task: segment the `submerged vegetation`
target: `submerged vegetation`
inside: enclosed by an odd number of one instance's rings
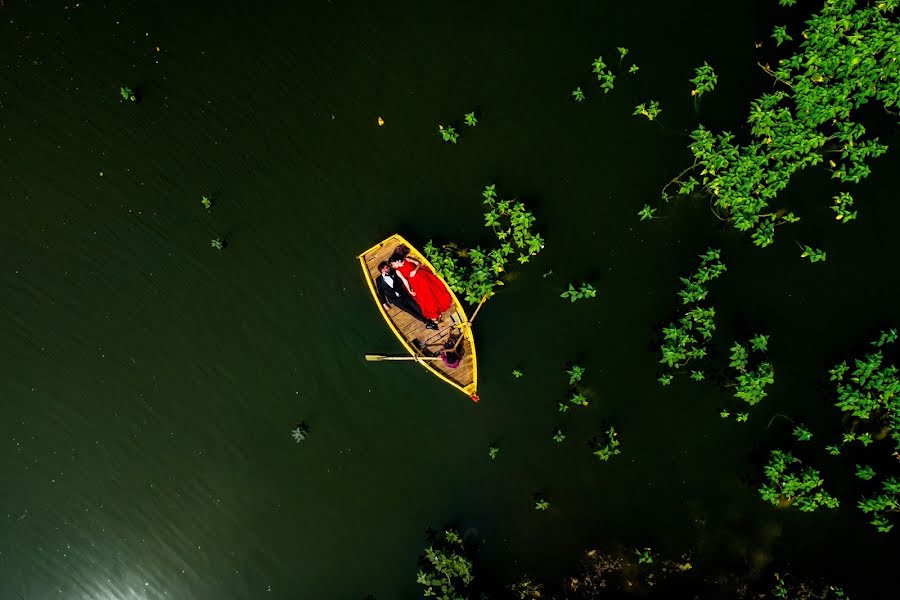
[[[466,249],[450,244],[438,247],[430,239],[424,247],[424,254],[453,291],[463,296],[467,302],[473,304],[493,294],[496,286],[503,284],[501,277],[512,260],[524,265],[544,248],[544,239],[532,230],[536,219],[523,203],[515,199],[498,199],[494,184],[485,187],[482,196],[487,209],[485,216],[485,226],[489,227],[495,236],[498,246],[488,250],[478,246]]]
[[[774,80],[778,88],[752,101],[747,121],[751,127],[751,141],[740,146],[731,132],[714,133],[701,125],[691,133],[693,164],[667,184],[662,193],[664,201],[671,197],[666,189],[677,183],[680,195],[691,194],[697,187],[710,196],[715,213],[740,231],[749,233],[755,245],[764,247],[774,242],[775,226],[799,220],[792,213],[768,208],[797,172],[826,162],[826,155],[837,155],[827,161],[832,178],[844,183],[857,183],[870,173],[869,161],[885,153],[888,148],[875,137],[866,138],[866,128],[854,117],[861,107],[874,100],[881,103],[884,110],[895,115],[900,97],[900,46],[895,42],[900,34],[900,25],[892,16],[900,2],[888,0],[862,5],[851,0],[826,0],[822,10],[807,20],[798,52],[778,61],[776,68],[760,65]],[[779,44],[792,40],[784,27],[776,27],[773,36]]]

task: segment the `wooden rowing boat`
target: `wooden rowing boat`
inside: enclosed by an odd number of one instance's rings
[[[413,246],[400,235],[395,234],[359,255],[361,266],[376,307],[408,353],[415,358],[432,358],[443,349],[448,342],[454,343],[459,335],[464,336],[458,347],[463,359],[456,368],[452,368],[440,360],[416,360],[419,364],[448,384],[469,396],[473,401],[477,402],[477,364],[474,340],[468,318],[457,296],[448,288],[454,305],[444,313],[436,331],[427,329],[424,324],[396,307],[385,310],[380,301],[375,285],[375,279],[380,275],[377,268],[379,263],[388,259],[398,245],[403,244],[410,248],[410,256],[438,275],[432,264]]]

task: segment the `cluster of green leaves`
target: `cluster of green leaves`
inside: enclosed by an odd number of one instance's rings
[[[569,377],[569,381],[568,404],[564,402],[559,402],[558,405],[559,412],[564,413],[569,410],[569,404],[586,407],[589,403],[583,392],[577,385],[581,380],[586,369],[574,363],[566,373]]]
[[[226,242],[223,238],[213,238],[210,243],[211,247],[218,250],[222,250],[225,248]]]
[[[439,134],[442,138],[442,142],[456,144],[459,138],[459,134],[454,127],[450,126],[444,126],[439,124],[438,126]]]
[[[641,210],[637,213],[641,221],[654,219],[655,217],[656,208],[651,208],[650,204],[645,204]]]
[[[212,209],[213,203],[213,199],[209,197],[205,196],[202,196],[201,201],[202,206],[208,211]]]
[[[820,476],[818,471],[810,467],[801,468],[801,461],[790,454],[776,449],[771,451],[769,463],[763,468],[767,482],[758,490],[762,499],[776,506],[794,506],[805,512],[813,511],[820,507],[836,508],[840,502],[821,487],[824,481]]]
[[[571,92],[571,94],[574,100],[579,103],[584,101],[586,97],[580,86],[579,85],[576,89]]]
[[[136,102],[137,100],[136,96],[131,88],[127,86],[120,86],[120,95],[122,99],[127,101]]]
[[[474,111],[464,114],[464,121],[467,126],[472,127],[477,126],[478,120],[475,115]]]
[[[573,303],[584,298],[595,298],[597,293],[596,290],[592,285],[584,282],[576,289],[572,283],[568,283],[568,289],[561,293],[560,297],[565,299],[567,298]]]
[[[794,431],[793,429],[792,434],[798,441],[803,442],[810,441],[813,436],[812,432],[804,424],[800,424],[795,426]]]
[[[435,543],[427,548],[424,556],[420,562],[420,569],[417,575],[417,583],[424,586],[423,595],[441,600],[466,600],[465,588],[473,579],[472,570],[473,564],[464,554],[464,549],[461,537],[454,530],[445,530]]]
[[[725,271],[727,267],[721,262],[719,250],[710,248],[704,254],[700,255],[701,261],[700,267],[687,278],[680,278],[685,287],[678,293],[687,309],[683,315],[676,321],[663,328],[663,342],[660,348],[661,358],[659,362],[665,365],[671,371],[681,368],[693,360],[698,360],[706,357],[706,343],[710,340],[715,329],[715,308],[702,305],[708,294],[706,285]],[[672,379],[672,372],[660,376],[659,381],[662,385],[668,385]],[[696,379],[702,379],[702,376],[692,375]]]
[[[605,93],[609,93],[613,89],[614,85],[615,76],[611,70],[608,68],[601,55],[592,63],[593,70],[601,87]]]
[[[491,460],[495,460],[499,454],[500,450],[496,445],[491,444],[489,447],[488,451],[488,455],[490,459]]]
[[[845,360],[829,371],[831,381],[835,381],[838,401],[835,405],[856,421],[853,430],[844,434],[844,443],[858,441],[866,446],[872,443],[874,434],[887,430],[895,443],[896,449],[900,452],[900,375],[896,366],[892,364],[884,364],[883,347],[896,341],[898,332],[894,329],[881,332],[879,339],[871,343],[877,349],[855,360],[852,369]],[[865,428],[869,431],[858,432],[857,428]]]
[[[602,461],[608,461],[614,456],[621,454],[620,443],[616,430],[611,425],[607,430],[595,437],[591,444],[594,455]]]
[[[309,434],[309,426],[304,422],[300,422],[291,432],[292,437],[296,443],[300,443],[306,440]]]
[[[690,80],[694,87],[690,94],[698,100],[704,93],[713,91],[717,83],[717,75],[711,66],[704,62],[703,66],[695,68],[695,77]]]
[[[811,263],[822,262],[826,261],[827,256],[825,251],[818,249],[813,248],[807,245],[799,245],[803,251],[801,254],[801,258],[807,258]]]
[[[900,513],[900,479],[890,477],[882,482],[882,493],[868,498],[862,498],[857,505],[863,513],[873,516],[871,523],[880,533],[887,533],[894,527],[887,517],[891,513]]]
[[[512,372],[513,377],[517,379],[522,377],[524,374],[523,372],[515,368]]]
[[[501,275],[513,258],[521,264],[526,263],[543,249],[544,241],[540,234],[534,233],[533,228],[536,219],[523,203],[514,199],[508,200],[498,200],[494,185],[486,186],[482,194],[487,210],[485,214],[485,225],[491,228],[500,245],[487,251],[479,246],[468,249],[461,249],[452,244],[439,247],[429,240],[424,249],[425,255],[453,291],[464,296],[467,302],[475,304],[484,297],[493,295],[495,286],[502,285]]]
[[[554,442],[558,443],[562,443],[567,437],[560,427],[556,427],[553,434],[552,438]]]
[[[853,205],[854,201],[851,195],[846,192],[842,192],[837,195],[833,196],[834,203],[832,209],[836,214],[835,219],[843,223],[856,219],[857,215],[857,211],[849,210]]]
[[[681,194],[697,185],[711,195],[715,212],[737,229],[749,233],[757,246],[764,247],[774,242],[775,226],[797,220],[794,214],[768,210],[769,205],[798,171],[825,162],[825,153],[834,153],[840,157],[829,161],[833,178],[841,182],[856,183],[870,174],[869,160],[883,154],[888,149],[875,138],[865,139],[866,128],[853,118],[854,113],[872,100],[879,101],[888,112],[896,111],[900,97],[900,23],[892,16],[900,3],[896,0],[885,0],[863,5],[852,0],[826,0],[822,10],[807,20],[798,53],[779,61],[776,68],[763,67],[781,87],[752,101],[748,122],[751,127],[751,140],[745,145],[736,144],[731,132],[714,133],[700,126],[692,132],[690,148],[695,162],[663,189],[663,199],[669,199],[666,189],[674,183],[690,185],[678,188]],[[779,42],[790,39],[784,28],[776,28],[775,37]],[[697,169],[699,180],[692,175],[684,177]]]
[[[766,386],[774,383],[774,370],[770,362],[762,360],[751,367],[750,361],[751,353],[765,354],[770,335],[756,334],[749,341],[750,350],[736,341],[731,348],[729,367],[735,371],[734,382],[734,396],[750,406],[754,406],[767,396]],[[746,422],[748,418],[748,412],[735,412],[734,417],[737,422]],[[719,413],[723,418],[727,418],[733,414],[729,411],[724,410]]]
[[[651,100],[646,103],[642,103],[636,106],[633,115],[638,116],[643,116],[652,121],[656,119],[661,112],[658,101]]]
[[[550,503],[543,495],[537,494],[534,498],[534,506],[535,510],[542,511],[549,509]]]
[[[653,557],[651,548],[647,547],[642,549],[635,549],[634,553],[638,559],[638,564],[653,564]]]

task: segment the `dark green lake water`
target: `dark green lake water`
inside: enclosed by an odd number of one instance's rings
[[[776,245],[762,251],[720,226],[703,203],[668,204],[653,223],[639,223],[634,213],[689,161],[684,133],[701,120],[710,127],[741,128],[749,99],[771,85],[755,64],[777,56],[769,37],[772,24],[797,21],[816,1],[787,14],[772,2],[352,3],[5,2],[0,11],[0,298],[0,598],[412,598],[425,529],[454,525],[476,546],[477,578],[490,586],[509,583],[524,571],[550,583],[570,571],[586,547],[625,543],[677,555],[691,549],[695,564],[757,568],[774,559],[796,572],[828,577],[867,598],[895,573],[898,537],[877,534],[854,507],[859,488],[835,460],[815,459],[844,508],[815,514],[779,511],[762,504],[753,487],[760,455],[786,440],[789,426],[776,412],[809,424],[820,440],[838,435],[841,422],[822,378],[834,362],[853,355],[882,327],[898,325],[897,148],[873,164],[874,175],[854,190],[861,219],[846,226],[835,224],[827,200],[836,192],[824,172],[805,173],[783,197],[805,220],[781,231]],[[518,195],[533,208],[548,247],[487,304],[476,323],[482,402],[477,406],[415,365],[365,363],[364,353],[401,351],[375,311],[355,255],[397,230],[412,240],[485,241],[479,190],[493,181],[503,196]],[[733,338],[768,331],[777,384],[744,427],[718,419],[730,396],[711,383],[657,386],[655,335],[677,308],[676,288],[708,244],[721,246],[729,272],[711,287],[721,321],[715,344],[722,354]],[[600,53],[612,61],[616,46],[628,46],[641,71],[604,97],[591,77],[590,62]],[[566,362],[585,364],[592,406],[559,416],[555,405],[566,395]],[[621,432],[623,455],[599,464],[584,444],[607,421]],[[719,87],[695,112],[687,79],[705,59],[719,71]],[[454,146],[440,144],[435,127],[475,108],[481,121]],[[568,306],[557,296],[568,281],[593,281],[598,299]],[[656,98],[664,109],[659,125],[630,116],[634,104]],[[826,264],[801,262],[795,240],[828,250]],[[289,431],[301,419],[311,426],[310,440],[296,446]],[[533,511],[531,497],[541,490],[553,504],[545,514]],[[136,87],[139,104],[120,102],[118,87]],[[563,446],[549,440],[557,423],[570,435]],[[211,192],[218,205],[207,215],[198,200]],[[578,84],[589,97],[581,106],[568,97]],[[888,145],[900,145],[896,128],[880,132]],[[230,245],[221,254],[208,246],[219,235]],[[485,454],[494,440],[503,453],[492,463]]]

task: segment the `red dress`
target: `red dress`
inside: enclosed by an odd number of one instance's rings
[[[452,298],[444,283],[439,279],[424,265],[420,266],[414,277],[409,274],[416,268],[408,261],[404,260],[402,265],[396,270],[404,277],[415,294],[414,298],[419,305],[424,316],[429,319],[436,319],[452,306]]]

